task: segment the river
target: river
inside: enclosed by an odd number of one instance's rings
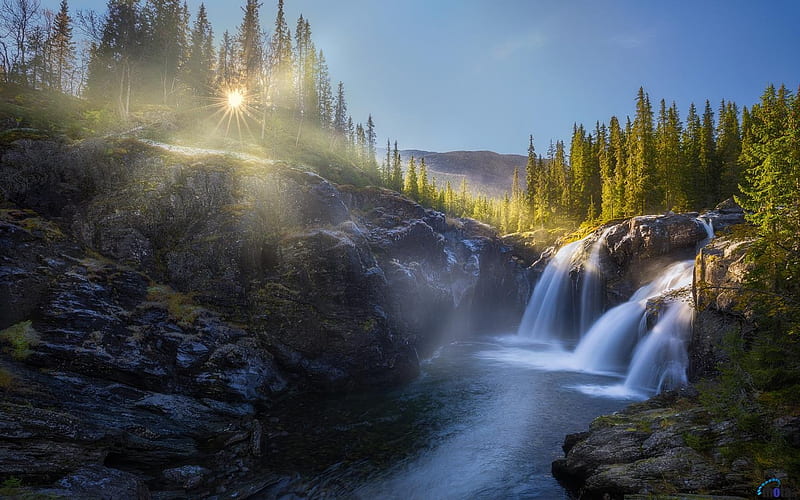
[[[551,461],[564,455],[561,448],[565,434],[585,430],[594,417],[621,409],[632,399],[592,396],[591,388],[619,384],[623,378],[558,370],[563,355],[520,343],[516,336],[482,338],[449,344],[423,365],[422,375],[410,384],[391,392],[308,399],[293,402],[294,412],[279,419],[284,432],[273,438],[269,464],[272,470],[299,471],[302,477],[293,487],[299,498],[432,499],[570,498],[550,473]]]

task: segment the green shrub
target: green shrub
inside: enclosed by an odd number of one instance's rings
[[[39,334],[32,326],[30,320],[18,323],[0,332],[0,341],[8,345],[7,352],[16,360],[25,360],[31,353],[30,347],[37,345],[40,340]]]

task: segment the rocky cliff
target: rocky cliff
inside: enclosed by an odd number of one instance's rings
[[[690,387],[680,391],[661,395],[646,402],[632,405],[621,412],[597,418],[586,432],[567,436],[564,445],[565,458],[553,461],[553,474],[569,488],[581,492],[583,498],[602,498],[607,492],[614,499],[624,495],[661,493],[733,495],[737,498],[750,498],[754,492],[751,479],[757,466],[751,458],[735,452],[737,443],[756,437],[741,434],[732,420],[714,418],[698,398],[698,391]],[[746,304],[742,304],[739,296],[749,266],[744,257],[752,239],[724,235],[711,241],[697,254],[693,282],[693,294],[696,312],[689,347],[689,377],[694,383],[702,378],[716,376],[719,365],[727,360],[723,347],[725,336],[732,335],[747,338],[755,330]],[[715,223],[715,229],[719,230],[743,220],[741,209],[725,204],[706,216]],[[777,432],[791,442],[795,431],[785,418],[776,425]],[[771,477],[785,477],[785,471],[770,470]]]
[[[251,162],[225,157],[174,154],[133,141],[97,140],[71,144],[48,141],[19,141],[1,152],[0,171],[4,201],[0,219],[0,329],[4,350],[0,357],[0,376],[5,393],[0,431],[0,475],[23,478],[28,484],[57,481],[52,493],[78,497],[96,489],[102,496],[146,498],[148,489],[179,495],[242,495],[267,488],[281,479],[261,472],[254,478],[248,474],[271,439],[269,409],[283,393],[300,390],[337,391],[383,386],[408,380],[418,373],[418,357],[452,335],[463,335],[520,315],[529,294],[527,270],[489,228],[470,220],[450,220],[385,189],[337,186],[318,176],[284,164]]]

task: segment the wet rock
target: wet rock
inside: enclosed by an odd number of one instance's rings
[[[564,444],[565,458],[554,461],[552,467],[553,475],[566,486],[589,498],[600,498],[606,493],[627,497],[633,494],[653,494],[668,491],[691,493],[702,491],[718,495],[749,495],[750,486],[737,480],[740,470],[733,469],[724,457],[710,455],[709,450],[730,442],[733,430],[731,426],[709,427],[710,417],[695,402],[676,393],[671,393],[628,407],[624,411],[607,416],[598,417],[592,424],[589,432],[567,436]]]
[[[55,495],[63,495],[70,498],[80,498],[90,500],[114,500],[124,498],[134,500],[150,500],[151,495],[144,481],[135,475],[121,471],[101,466],[87,466],[76,471],[58,481],[58,490],[43,492]]]
[[[742,302],[741,288],[750,266],[745,259],[746,253],[753,241],[749,239],[737,240],[725,236],[716,238],[702,249],[695,259],[693,286],[693,294],[697,312],[694,320],[692,334],[688,348],[690,360],[688,372],[690,380],[695,381],[703,377],[712,376],[718,372],[718,366],[728,359],[722,348],[724,334],[737,334],[745,338],[753,332],[755,327],[750,319],[752,315],[749,311],[747,304]]]
[[[210,471],[202,466],[196,465],[185,465],[183,466],[177,467],[164,470],[162,474],[165,479],[173,483],[180,485],[183,489],[188,490],[193,489],[200,485],[204,478]]]

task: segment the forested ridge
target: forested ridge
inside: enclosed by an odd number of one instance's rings
[[[242,9],[243,17],[235,33],[224,32],[215,45],[214,30],[202,3],[193,17],[180,0],[109,0],[105,12],[81,11],[71,14],[66,0],[62,0],[57,13],[42,8],[38,0],[9,0],[1,20],[8,34],[3,40],[2,77],[5,82],[81,95],[100,109],[93,116],[101,125],[130,118],[131,110],[156,105],[182,111],[183,125],[197,133],[197,119],[217,136],[232,136],[270,156],[302,161],[325,168],[341,162],[354,172],[334,179],[359,184],[378,184],[401,192],[421,203],[457,216],[468,216],[490,223],[505,233],[549,227],[572,227],[648,213],[707,209],[730,196],[752,197],[763,182],[761,142],[783,130],[790,134],[795,125],[790,110],[797,109],[796,96],[784,85],[766,87],[761,102],[747,108],[731,101],[691,103],[683,118],[676,103],[661,99],[656,107],[643,87],[637,91],[634,116],[613,116],[606,122],[574,125],[570,141],[551,140],[544,152],[537,151],[533,136],[528,140],[528,163],[514,174],[511,191],[499,200],[479,193],[465,182],[440,186],[429,176],[424,157],[401,162],[397,141],[387,140],[385,158],[376,158],[377,131],[372,115],[359,124],[348,114],[344,83],[333,85],[323,51],[314,45],[310,21],[300,15],[292,31],[285,17],[283,0],[279,0],[271,33],[261,31],[261,2],[248,0]],[[232,110],[228,99],[233,94],[240,102]],[[79,45],[75,30],[84,36]]]

